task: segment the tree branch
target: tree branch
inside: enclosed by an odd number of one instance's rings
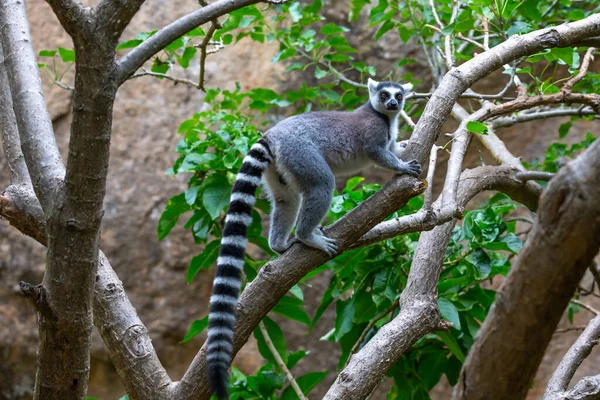
[[[463,366],[459,382],[454,391],[454,398],[464,400],[493,398],[498,400],[524,398],[550,339],[566,306],[585,271],[600,247],[600,226],[589,222],[600,220],[600,204],[596,200],[600,194],[600,142],[596,142],[578,158],[561,169],[549,183],[543,195],[538,212],[538,219],[506,280],[498,292],[494,303]]]
[[[305,275],[328,260],[324,252],[296,243],[285,254],[266,264],[261,268],[257,277],[247,285],[240,297],[237,307],[237,323],[234,337],[233,350],[234,354],[243,346],[259,322],[278,301]],[[390,182],[377,193],[366,200],[358,207],[349,212],[346,216],[324,230],[326,234],[337,239],[340,247],[340,251],[344,251],[365,232],[388,215],[405,205],[407,201],[425,190],[425,183],[406,176],[403,176]],[[211,396],[208,391],[205,352],[207,346],[203,346],[181,380],[172,393],[173,398],[182,399],[207,399]]]
[[[491,123],[494,128],[498,128],[509,127],[519,123],[527,122],[540,119],[568,116],[595,116],[595,118],[599,118],[598,113],[589,107],[579,107],[577,108],[562,108],[540,111],[531,112],[531,109],[526,112],[519,112],[510,116],[500,117],[492,120]]]
[[[127,79],[150,58],[179,37],[193,29],[207,22],[232,11],[246,6],[258,3],[260,0],[218,0],[175,21],[162,29],[131,51],[118,62],[117,69],[117,79],[118,85],[122,84]]]
[[[24,3],[18,0],[7,0],[0,2],[0,41],[2,45],[4,56],[4,61],[10,85],[10,92],[20,137],[21,144],[34,189],[45,212],[49,213],[54,199],[54,195],[62,180],[65,172],[55,140],[52,124],[45,101],[35,55],[32,44]]]
[[[103,0],[95,7],[95,16],[97,23],[97,29],[111,42],[116,45],[124,29],[128,26],[132,19],[146,0],[131,0],[125,1]]]
[[[129,300],[119,279],[104,254],[100,251],[98,269],[95,281],[94,312],[94,322],[109,352],[111,360],[116,369],[129,396],[133,399],[144,399],[155,398],[160,393],[166,393],[172,386],[171,380],[161,364],[152,345],[149,333]],[[47,246],[46,219],[36,197],[19,187],[11,186],[0,198],[0,216],[7,219],[12,226],[45,246]]]
[[[406,288],[402,293],[400,304],[400,312],[396,318],[381,328],[373,338],[356,354],[351,358],[330,389],[324,399],[362,399],[372,391],[391,366],[423,335],[439,328],[441,323],[437,307],[437,285],[443,262],[444,255],[456,221],[452,217],[445,221],[436,221],[442,225],[437,226],[431,231],[422,233],[413,260]],[[484,166],[462,172],[456,201],[461,209],[477,194],[485,190],[497,190],[505,193],[535,211],[540,191],[533,191],[522,182],[513,177],[518,170],[511,166]],[[395,232],[396,235],[407,232]]]
[[[80,27],[88,16],[89,16],[90,8],[82,5],[79,1],[73,0],[45,0],[51,7],[65,30],[72,37],[76,36]]]
[[[16,118],[14,113],[9,83],[1,44],[0,45],[0,126],[1,140],[7,162],[11,183],[14,185],[26,185],[31,186],[31,181],[25,160],[21,150],[21,146]]]
[[[555,174],[553,173],[538,171],[522,171],[524,172],[519,172],[516,174],[516,178],[523,181],[532,180],[537,180],[548,181],[553,178]]]
[[[566,82],[560,90],[565,93],[570,92],[574,85],[582,80],[586,75],[589,68],[590,63],[593,59],[593,53],[596,49],[594,47],[590,47],[586,52],[582,61],[581,66],[577,74]]]
[[[265,340],[265,342],[280,369],[283,371],[286,377],[294,391],[297,397],[301,400],[307,400],[290,371],[285,364],[279,353],[275,347],[273,343],[263,322],[261,321],[258,326]]]
[[[591,352],[593,347],[598,344],[600,337],[600,316],[596,316],[591,321],[562,359],[554,372],[547,385],[544,395],[544,400],[557,400],[565,398],[565,393],[576,371],[583,361]]]

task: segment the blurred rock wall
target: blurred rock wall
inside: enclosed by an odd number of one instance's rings
[[[158,242],[156,231],[157,221],[169,197],[179,193],[187,187],[184,179],[167,176],[163,173],[177,158],[174,149],[179,139],[176,133],[179,123],[201,109],[203,94],[195,89],[146,77],[126,83],[119,91],[115,107],[111,156],[102,233],[102,247],[125,286],[128,295],[149,330],[159,357],[174,380],[180,378],[204,339],[179,344],[192,320],[205,316],[211,284],[211,273],[200,276],[191,284],[185,284],[185,271],[190,259],[201,250],[193,244],[190,234],[178,226],[163,242]],[[37,326],[33,311],[19,294],[18,281],[40,282],[43,276],[45,249],[32,240],[21,235],[3,220],[0,224],[0,399],[26,399],[31,397],[34,379],[37,344]],[[207,86],[233,88],[238,81],[243,90],[258,86],[284,89],[296,86],[302,78],[309,82],[315,78],[307,73],[305,77],[284,75],[279,65],[269,63],[279,46],[245,41],[209,57],[207,63]],[[308,339],[300,324],[282,320],[290,349],[306,348],[313,352],[295,368],[299,373],[326,369],[335,370],[336,345],[317,340],[332,327],[334,314],[329,312]],[[358,30],[352,38],[362,58],[378,66],[379,75],[386,75],[389,67],[405,57],[417,58],[417,63],[406,67],[418,78],[427,70],[418,48],[398,43],[392,34],[375,45],[368,39],[372,32]],[[531,157],[542,157],[548,144],[557,138],[557,127],[562,121],[553,120],[526,124],[501,132],[510,150]],[[61,46],[71,48],[72,44],[44,0],[28,0],[29,17],[36,51]],[[128,39],[140,32],[158,28],[194,9],[195,1],[155,0],[145,4],[122,38]],[[124,393],[99,336],[95,333],[92,357],[92,372],[89,395],[104,400],[117,399]],[[59,88],[44,76],[44,88],[62,155],[66,158],[70,122],[71,92]],[[558,336],[550,348],[538,375],[535,392],[539,396],[539,390],[576,334],[567,333]],[[235,363],[246,372],[251,373],[262,363],[251,341],[238,356]],[[309,309],[315,310],[329,278],[325,276],[313,281],[313,287],[305,295]],[[493,93],[503,88],[506,76],[498,74],[476,87],[482,92]],[[336,0],[329,4],[327,11],[329,17],[343,22],[346,1]],[[0,155],[0,189],[9,185],[5,161]],[[589,124],[576,123],[572,131],[573,141],[589,128]],[[390,176],[377,170],[369,175],[370,180],[382,182]],[[479,151],[471,151],[468,165],[480,164]],[[437,390],[439,400],[447,397],[447,389],[442,382]],[[327,384],[322,384],[313,397],[318,399],[325,391]],[[418,89],[425,92],[431,85],[426,81]],[[440,168],[436,185],[444,176]],[[373,399],[385,398],[383,393],[374,395]],[[454,129],[453,123],[449,123],[446,132]],[[335,374],[329,373],[328,382],[332,382]],[[191,69],[189,78],[193,80],[195,71]]]

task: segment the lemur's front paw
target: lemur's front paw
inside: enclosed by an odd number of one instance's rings
[[[416,160],[411,160],[405,163],[406,167],[406,173],[416,178],[418,178],[422,171],[421,167],[418,161]]]

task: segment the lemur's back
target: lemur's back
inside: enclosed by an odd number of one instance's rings
[[[342,160],[349,161],[362,154],[364,146],[369,143],[387,141],[389,128],[388,117],[373,110],[369,103],[352,112],[341,112],[337,111],[325,112],[311,112],[290,117],[278,123],[266,133],[265,138],[277,159],[278,154],[285,153],[287,149],[297,152],[313,146],[324,156],[328,163],[337,163]]]

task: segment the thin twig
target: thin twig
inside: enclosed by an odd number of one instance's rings
[[[146,70],[147,69],[142,69],[142,72],[133,75],[129,77],[130,80],[138,78],[144,76],[150,76],[162,78],[169,80],[177,84],[183,84],[191,86],[196,88],[200,88],[197,83],[187,79],[174,77],[167,74],[154,72]]]
[[[416,124],[406,112],[407,111],[401,110],[400,113],[400,115],[410,128],[414,128]]]
[[[427,175],[427,180],[428,186],[425,192],[424,197],[424,203],[423,208],[427,210],[431,210],[432,206],[433,196],[433,181],[437,160],[437,154],[440,147],[434,144],[431,149],[430,156],[429,167]]]
[[[599,311],[583,302],[579,300],[575,299],[571,299],[570,302],[579,306],[587,310],[595,315],[596,315],[600,314],[600,311]]]
[[[205,65],[207,54],[207,48],[213,35],[216,30],[220,25],[217,19],[213,19],[211,22],[211,25],[209,29],[206,33],[206,35],[202,42],[200,46],[201,53],[200,58],[200,66],[199,81],[197,87],[201,90],[205,92]]]
[[[281,368],[289,382],[294,391],[300,400],[307,400],[290,371],[285,364],[279,353],[275,347],[263,322],[261,321],[258,325],[261,332],[269,349],[273,356],[278,366]]]
[[[552,4],[548,6],[544,12],[543,12],[541,16],[541,19],[542,21],[559,2],[561,0],[555,0]]]
[[[578,326],[573,326],[565,328],[561,328],[556,330],[555,333],[564,333],[574,331],[582,331],[587,327],[584,325],[576,325]]]
[[[355,354],[358,348],[361,345],[368,333],[378,321],[384,318],[389,314],[394,311],[394,309],[398,307],[399,303],[399,298],[392,303],[392,305],[385,310],[378,316],[373,319],[369,323],[363,331],[358,339],[352,348],[344,366],[345,367],[348,363],[353,354]]]
[[[554,176],[556,174],[547,172],[539,171],[522,171],[524,172],[519,172],[514,176],[518,179],[522,181],[533,180],[538,180],[547,181],[551,180]]]
[[[474,40],[464,36],[462,34],[458,34],[457,33],[456,38],[474,45],[478,47],[479,48],[484,49],[484,45]],[[434,26],[429,24],[425,24],[424,27],[426,27],[436,31],[441,34],[442,33],[440,28]]]
[[[561,89],[561,92],[570,92],[574,85],[583,79],[587,73],[591,60],[593,60],[593,53],[596,49],[593,47],[589,47],[585,54],[578,73],[564,84]]]

